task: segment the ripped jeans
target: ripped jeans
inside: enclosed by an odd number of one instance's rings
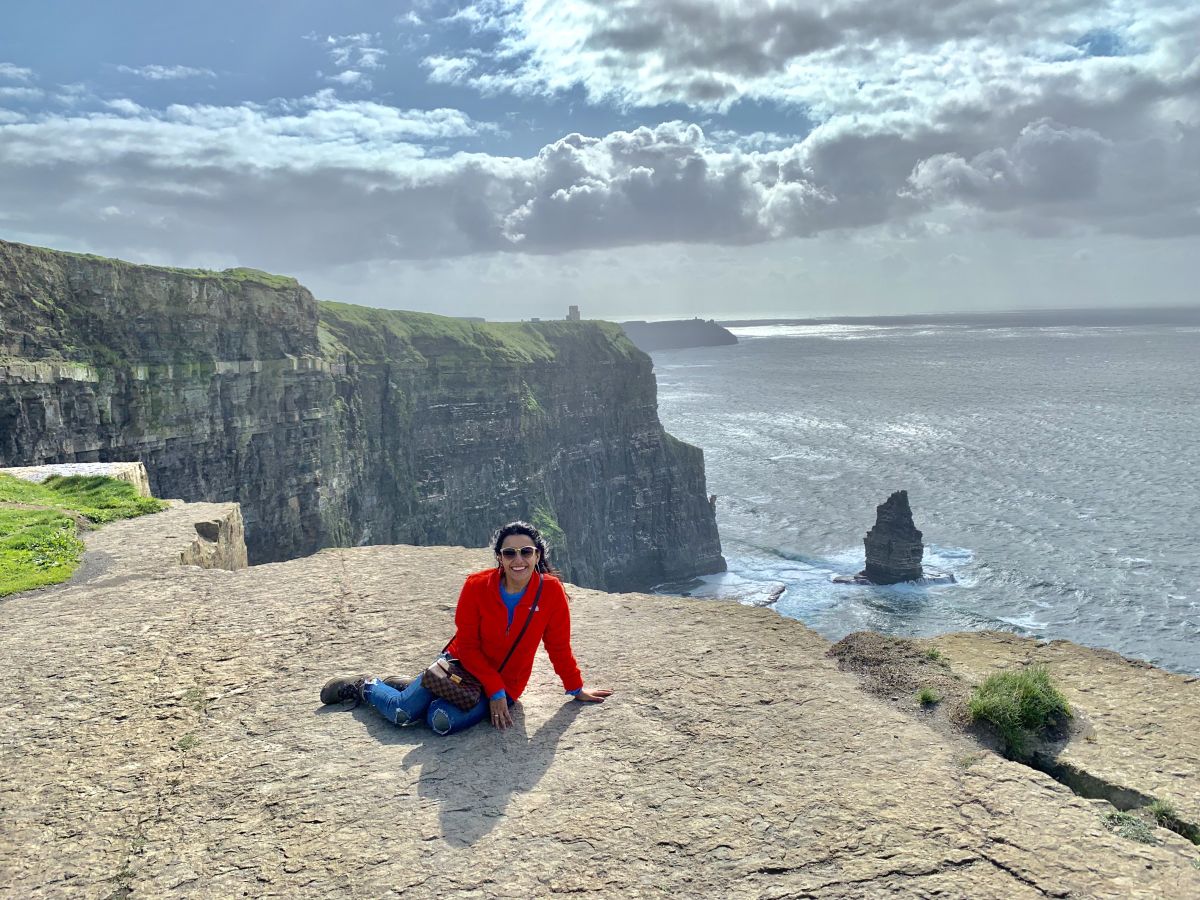
[[[397,725],[404,725],[424,718],[431,729],[439,735],[448,735],[466,730],[486,718],[489,708],[489,699],[484,695],[470,710],[464,710],[446,700],[435,695],[422,685],[419,674],[402,692],[372,678],[364,686],[363,697],[389,721]],[[515,701],[509,699],[507,704],[511,707]]]

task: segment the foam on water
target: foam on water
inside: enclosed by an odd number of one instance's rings
[[[727,329],[740,339],[792,337],[811,337],[846,340],[870,337],[877,333],[892,330],[884,326],[853,325],[841,324],[813,324],[809,325],[775,325],[731,327]]]

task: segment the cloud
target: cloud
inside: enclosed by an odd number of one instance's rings
[[[601,0],[482,0],[454,4],[454,13],[440,17],[441,25],[468,23],[473,33],[502,34],[500,42],[483,42],[475,49],[492,63],[473,82],[482,89],[523,95],[560,93],[581,88],[592,101],[639,107],[678,103],[719,110],[739,99],[750,98],[802,105],[824,117],[853,111],[861,115],[937,107],[948,93],[976,92],[988,82],[1025,83],[1037,80],[1045,65],[1085,65],[1091,57],[1121,56],[1144,65],[1161,45],[1173,41],[1194,47],[1196,12],[1181,0],[1142,0],[1135,18],[1124,0],[1046,0],[1032,5],[1003,0],[662,0],[652,3],[617,3]]]
[[[429,81],[435,83],[455,84],[463,82],[476,67],[476,63],[474,59],[463,57],[453,57],[436,55],[424,58],[421,63],[429,72]]]
[[[0,101],[8,100],[15,101],[35,101],[40,99],[44,96],[44,92],[38,88],[26,87],[20,87],[0,86]]]
[[[5,62],[0,62],[0,79],[22,82],[28,82],[32,80],[34,74],[32,70],[28,68],[18,66],[14,64]]]
[[[0,125],[0,195],[17,222],[53,223],[54,233],[80,240],[103,222],[106,238],[170,260],[185,252],[215,255],[254,247],[260,264],[289,271],[318,265],[347,266],[378,260],[419,260],[493,253],[551,255],[594,249],[673,244],[747,245],[884,227],[901,236],[998,226],[1040,236],[1085,229],[1163,237],[1200,231],[1200,129],[1178,126],[1173,136],[1116,142],[1094,131],[1044,118],[1028,124],[1006,145],[986,146],[973,141],[947,152],[947,137],[936,128],[864,129],[847,120],[824,123],[801,141],[758,151],[712,140],[695,124],[677,121],[594,137],[571,133],[527,158],[435,150],[449,142],[474,138],[495,127],[454,110],[402,110],[366,101],[346,102],[325,91],[302,100],[238,106],[175,106],[153,111],[127,100],[110,101],[102,113],[31,117]]]
[[[194,78],[215,78],[216,74],[213,70],[205,68],[197,68],[181,65],[166,66],[153,64],[139,67],[132,67],[124,65],[117,65],[117,71],[152,81],[167,81]]]
[[[916,193],[943,199],[957,199],[999,209],[1031,204],[1055,203],[1093,198],[1100,186],[1102,157],[1112,145],[1092,130],[1062,126],[1046,118],[1024,128],[1011,148],[997,148],[978,154],[969,161],[953,154],[939,154],[919,162],[909,180]]]
[[[362,72],[355,70],[346,70],[334,75],[324,76],[326,80],[346,86],[352,86],[364,82],[364,76]],[[365,84],[370,85],[369,80],[365,80]]]
[[[359,33],[339,35],[328,35],[323,40],[332,64],[343,71],[329,76],[318,71],[318,76],[330,81],[347,86],[354,86],[369,90],[373,84],[364,72],[383,69],[383,60],[388,52],[378,45],[380,36],[375,33]],[[309,35],[309,39],[318,39],[316,35]]]

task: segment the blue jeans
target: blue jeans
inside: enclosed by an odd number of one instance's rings
[[[424,719],[432,730],[439,735],[448,735],[468,729],[485,718],[489,709],[489,701],[485,695],[470,710],[463,710],[443,698],[438,697],[421,685],[419,674],[402,692],[380,682],[370,680],[364,685],[363,697],[389,721],[397,725],[402,725]],[[509,700],[509,707],[515,701]]]

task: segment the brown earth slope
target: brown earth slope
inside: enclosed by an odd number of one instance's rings
[[[1166,831],[1155,846],[1130,842],[1104,829],[1098,808],[1045,775],[992,755],[963,755],[963,747],[863,691],[826,656],[827,643],[796,622],[734,604],[572,589],[575,650],[589,682],[617,690],[610,702],[591,707],[567,701],[543,656],[507,733],[484,726],[442,739],[422,727],[395,729],[367,710],[321,707],[316,692],[330,674],[361,671],[411,673],[427,663],[448,637],[462,575],[489,563],[486,552],[456,548],[377,547],[328,550],[309,558],[229,572],[178,565],[179,555],[216,508],[185,506],[91,533],[88,560],[75,582],[0,602],[0,892],[10,897],[536,897],[575,893],[601,897],[1200,897],[1196,847]]]

